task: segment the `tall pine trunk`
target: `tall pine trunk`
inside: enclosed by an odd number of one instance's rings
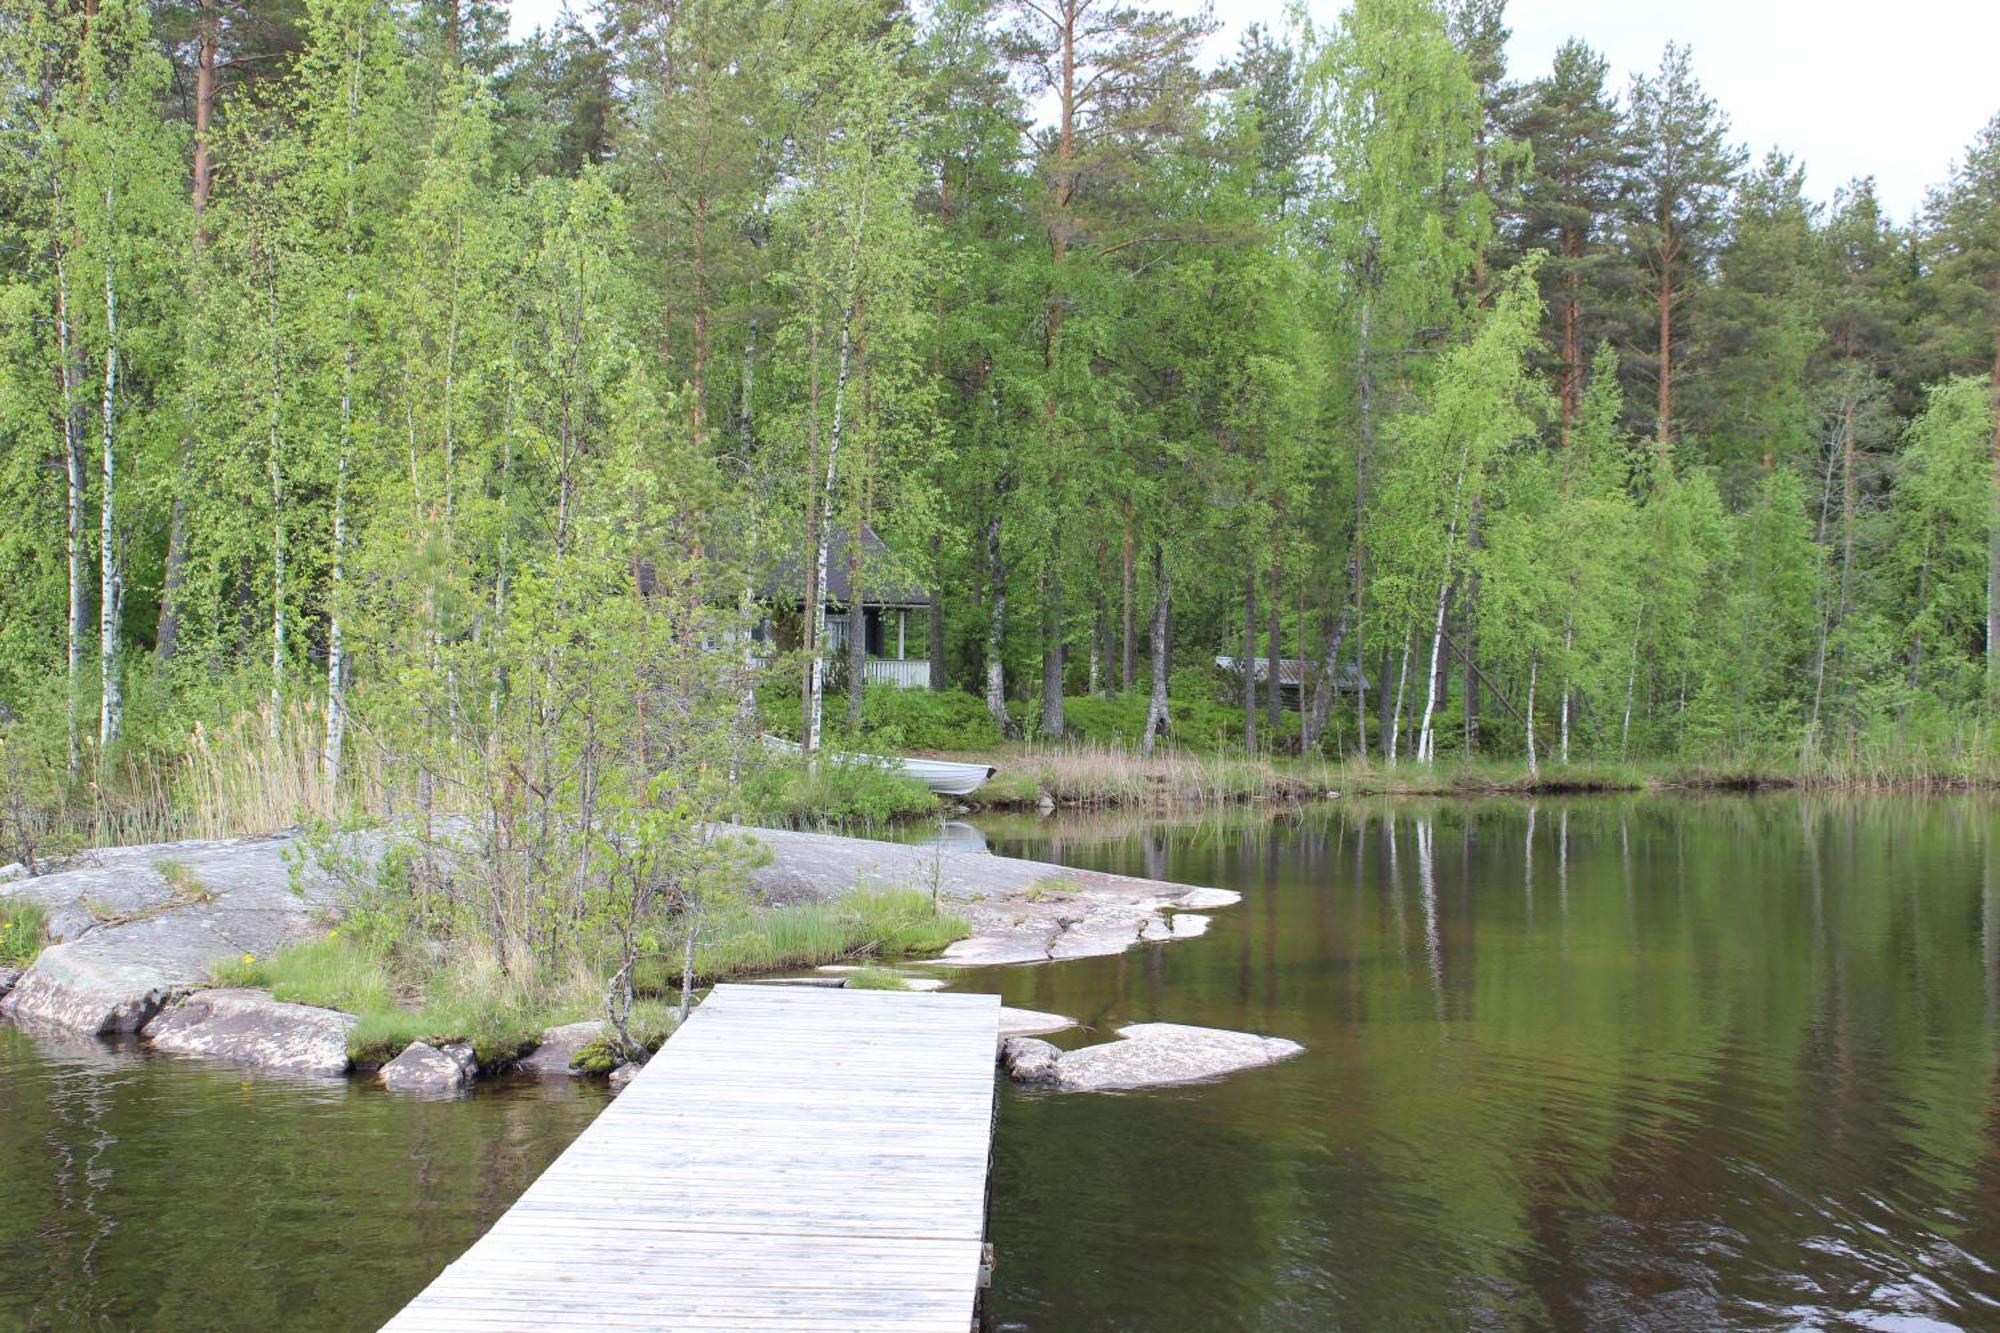
[[[194,96],[194,142],[191,199],[194,226],[192,248],[194,310],[187,319],[190,329],[200,317],[203,267],[207,244],[206,206],[212,183],[212,162],[209,139],[215,100],[214,66],[217,46],[217,0],[199,0],[198,47]],[[203,414],[190,386],[188,427],[181,436],[155,651],[160,662],[171,661],[176,651],[183,608],[188,536],[188,501],[195,450],[193,433]]]

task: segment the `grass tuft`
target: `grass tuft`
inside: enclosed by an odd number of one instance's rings
[[[844,985],[846,989],[906,991],[911,989],[907,978],[901,974],[886,968],[866,966],[846,975]]]
[[[29,901],[0,899],[0,965],[25,968],[35,960],[46,942],[47,916],[42,906]]]

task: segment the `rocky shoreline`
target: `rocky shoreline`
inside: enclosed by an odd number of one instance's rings
[[[341,1077],[354,1071],[347,1042],[358,1020],[352,1014],[279,1001],[262,991],[213,987],[215,965],[239,955],[263,956],[327,929],[337,909],[335,882],[309,864],[292,834],[263,837],[105,849],[51,875],[0,882],[0,896],[32,901],[46,913],[51,941],[27,969],[0,971],[0,1015],[26,1027],[71,1037],[136,1033],[156,1050],[300,1076]],[[1241,901],[1237,893],[951,849],[758,828],[772,856],[751,874],[753,892],[769,904],[832,898],[864,886],[920,887],[968,918],[976,930],[928,967],[1020,965],[1117,953],[1141,943],[1193,939],[1210,924],[1206,913]],[[1075,1025],[1060,1015],[1004,1010],[1002,1060],[1021,1080],[1059,1089],[1082,1088],[1103,1056],[1079,1060],[1088,1051],[1141,1045],[1150,1056],[1178,1043],[1184,1056],[1151,1061],[1159,1082],[1211,1077],[1220,1045],[1174,1024],[1154,1024],[1150,1042],[1125,1040],[1048,1057],[1035,1037]],[[385,1089],[421,1096],[457,1096],[484,1072],[468,1044],[415,1042],[375,1072]],[[591,1021],[549,1028],[533,1050],[508,1067],[542,1078],[578,1075],[577,1056],[601,1037],[604,1025]],[[386,839],[357,833],[340,848],[342,858],[364,868],[380,858]],[[844,985],[838,969],[829,969],[806,982]],[[1128,1079],[1139,1066],[1123,1055],[1110,1061]],[[918,990],[944,984],[917,976]]]

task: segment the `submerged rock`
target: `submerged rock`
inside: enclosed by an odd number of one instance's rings
[[[265,992],[233,989],[199,991],[147,1023],[142,1033],[159,1050],[176,1054],[201,1056],[280,1072],[332,1076],[344,1074],[349,1068],[348,1036],[359,1019],[352,1015],[326,1009],[280,1002]]]
[[[1003,1045],[1002,1062],[1016,1081],[1066,1091],[1107,1091],[1136,1089],[1199,1081],[1283,1061],[1304,1051],[1298,1042],[1241,1032],[1170,1023],[1142,1023],[1120,1028],[1118,1040],[1066,1052],[1034,1038],[1012,1037]]]
[[[421,1042],[414,1042],[380,1071],[381,1082],[391,1091],[433,1096],[449,1096],[464,1091],[477,1074],[477,1062],[470,1046],[464,1043],[453,1043],[440,1048]]]
[[[1076,1026],[1076,1020],[1059,1014],[1015,1008],[1003,1005],[999,1012],[999,1034],[1003,1041],[1015,1037],[1027,1037],[1060,1031]]]
[[[592,1020],[552,1027],[545,1030],[536,1049],[517,1063],[516,1068],[543,1077],[564,1077],[574,1073],[573,1065],[579,1052],[603,1035],[607,1027],[602,1021]]]

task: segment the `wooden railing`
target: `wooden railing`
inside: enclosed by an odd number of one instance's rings
[[[903,659],[884,659],[868,658],[865,663],[865,680],[870,683],[891,685],[898,688],[913,689],[927,688],[931,685],[929,660],[925,658]]]

